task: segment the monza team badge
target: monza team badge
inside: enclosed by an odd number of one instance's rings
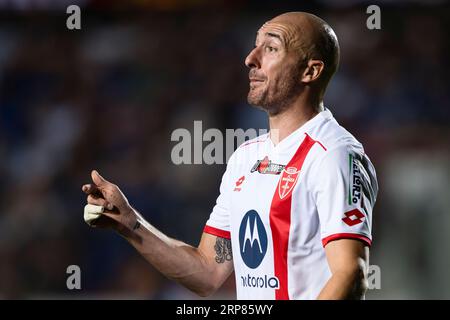
[[[298,171],[296,167],[289,167],[285,169],[284,169],[280,178],[278,185],[278,191],[280,199],[282,199],[289,195],[289,194],[296,184],[298,179],[298,176],[300,171],[299,169]]]

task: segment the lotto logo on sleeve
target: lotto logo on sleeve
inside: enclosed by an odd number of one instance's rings
[[[263,223],[258,213],[254,210],[249,210],[244,216],[241,222],[239,233],[239,240],[241,256],[244,262],[249,268],[254,269],[260,265],[267,251],[268,240],[266,231]]]
[[[354,209],[350,211],[345,213],[344,215],[345,217],[341,220],[344,222],[349,226],[353,226],[363,222],[365,217],[358,209]]]

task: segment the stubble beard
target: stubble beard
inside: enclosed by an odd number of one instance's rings
[[[294,72],[291,70],[288,74],[278,81],[279,83],[272,88],[250,88],[247,98],[248,103],[254,107],[266,111],[270,117],[271,116],[279,114],[289,108],[302,92],[302,86],[300,85],[300,81],[298,71]],[[261,92],[256,92],[258,90]]]

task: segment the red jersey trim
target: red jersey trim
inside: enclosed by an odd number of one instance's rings
[[[292,191],[296,183],[306,157],[313,146],[316,142],[306,134],[303,141],[292,158],[286,166],[288,171],[291,167],[297,170],[291,173],[285,172],[281,175],[272,200],[269,217],[273,244],[274,266],[274,271],[275,275],[279,281],[279,287],[275,292],[275,300],[289,300],[288,267],[288,249],[291,220],[291,213]],[[292,178],[289,174],[296,175],[293,183],[288,192],[280,193],[281,185],[285,176]]]
[[[231,236],[229,231],[226,231],[216,228],[206,225],[204,226],[203,232],[223,238],[227,239],[231,239]]]
[[[267,136],[264,140],[260,140],[250,141],[244,142],[241,146],[240,144],[239,148],[247,146],[251,144],[257,143],[264,142],[269,138]]]
[[[343,239],[355,239],[360,240],[364,242],[369,246],[371,246],[372,242],[372,240],[365,236],[360,234],[346,233],[338,233],[326,237],[322,239],[322,243],[324,248],[329,242],[336,240]]]
[[[327,149],[320,141],[312,139],[308,134],[308,133],[305,134],[312,140],[320,145],[324,150],[325,151],[327,151]]]

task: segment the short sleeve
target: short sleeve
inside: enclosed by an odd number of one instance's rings
[[[230,239],[230,221],[229,223],[230,215],[230,192],[232,187],[230,183],[230,179],[231,161],[230,161],[227,166],[226,170],[222,177],[222,180],[220,186],[220,193],[217,199],[209,218],[206,223],[203,232],[211,234],[223,238]]]
[[[331,241],[341,239],[358,239],[370,246],[372,242],[371,228],[372,224],[372,212],[376,199],[378,188],[374,167],[367,156],[362,152],[353,150],[346,145],[326,152],[314,179],[314,195],[319,218],[322,243],[324,247]]]

